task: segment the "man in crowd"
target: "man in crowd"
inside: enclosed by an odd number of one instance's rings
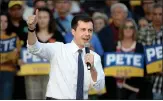
[[[146,28],[139,31],[138,40],[140,42],[145,46],[148,46],[160,44],[162,45],[163,43],[163,28],[162,23],[163,25],[162,16],[163,12],[162,5],[158,4],[156,4],[153,6],[152,15],[152,21]],[[153,99],[157,100],[159,99],[163,99],[163,72],[158,72],[160,73],[156,73],[152,75],[152,81],[153,85],[152,89],[153,95]]]

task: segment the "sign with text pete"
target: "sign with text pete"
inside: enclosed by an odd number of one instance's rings
[[[163,59],[163,57],[162,53],[163,55],[162,51],[163,47],[162,49],[162,45],[152,45],[154,46],[145,47],[145,56],[147,69],[147,73],[150,73],[148,74],[152,73],[161,72],[163,68],[162,69],[163,64],[162,66]]]
[[[104,58],[104,67],[105,65],[104,71],[106,76],[116,76],[118,75],[132,77],[140,77],[144,76],[144,58],[142,54],[126,53],[121,53],[117,52],[113,53],[113,52],[111,53],[107,52],[109,53],[105,53]]]
[[[21,58],[22,60],[25,64],[21,66],[21,68],[19,72],[18,71],[18,75],[40,75],[47,74],[49,73],[50,65],[48,61],[48,60],[41,58],[35,55],[32,55],[31,52],[30,54],[26,48],[22,48],[21,53]]]
[[[13,38],[5,39],[0,39],[0,62],[3,63],[4,63],[11,60],[16,59],[16,55],[14,54],[16,54],[14,50],[16,49],[16,44],[17,46],[16,41],[16,37],[11,37]]]

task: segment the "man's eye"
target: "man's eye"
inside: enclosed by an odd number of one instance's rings
[[[91,32],[94,30],[91,29],[87,31]]]
[[[85,29],[81,29],[84,31],[85,31]]]

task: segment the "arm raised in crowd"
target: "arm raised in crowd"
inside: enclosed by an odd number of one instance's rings
[[[38,9],[37,9],[35,14],[37,15],[35,15],[29,16],[27,21],[28,29],[29,30],[28,33],[28,44],[30,45],[34,45],[36,43],[37,39],[35,31],[35,28],[38,21]]]
[[[47,59],[50,60],[54,55],[55,52],[54,52],[56,49],[58,49],[58,48],[55,48],[56,46],[59,47],[58,45],[59,45],[60,43],[57,44],[57,42],[54,44],[54,43],[42,43],[38,41],[36,36],[35,28],[38,21],[39,17],[38,17],[39,10],[37,9],[35,15],[33,15],[28,17],[27,24],[28,24],[28,41],[27,41],[27,47],[29,52],[42,58],[45,58]],[[54,47],[55,49],[53,49]],[[52,47],[53,46],[53,48]]]

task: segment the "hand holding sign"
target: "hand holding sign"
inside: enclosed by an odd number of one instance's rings
[[[116,76],[114,77],[119,78],[129,78],[129,73],[131,73],[131,70],[129,69],[125,69],[125,67],[121,69],[117,69],[116,74]]]

